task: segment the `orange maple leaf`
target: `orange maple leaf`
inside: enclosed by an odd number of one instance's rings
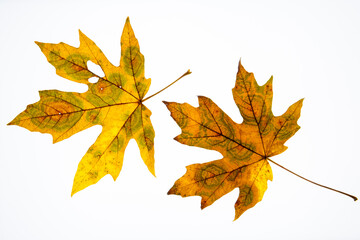
[[[184,144],[218,151],[223,155],[222,159],[200,164],[187,165],[187,171],[184,176],[177,180],[168,193],[180,195],[184,197],[191,196],[201,196],[201,208],[205,208],[235,188],[239,188],[240,193],[235,205],[235,220],[247,210],[261,201],[267,188],[267,181],[273,178],[272,171],[268,161],[270,157],[280,154],[288,148],[283,144],[300,129],[297,121],[300,116],[303,98],[289,107],[287,111],[281,116],[274,116],[271,109],[272,105],[272,76],[264,86],[258,86],[253,74],[246,71],[240,62],[239,64],[235,87],[233,89],[233,96],[243,118],[242,124],[237,124],[218,107],[211,99],[201,96],[199,98],[199,107],[196,108],[186,103],[182,104],[171,102],[164,102],[170,111],[173,118],[182,130],[181,134],[174,139]]]

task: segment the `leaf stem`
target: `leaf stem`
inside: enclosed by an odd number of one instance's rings
[[[185,76],[191,74],[191,71],[189,70],[181,76],[170,84],[164,88],[148,97],[142,100],[142,102],[144,102],[149,99],[160,93],[171,86],[172,85],[178,81]]]
[[[295,173],[281,165],[268,158],[267,159],[267,160],[282,168],[287,171],[302,179],[307,181],[318,186],[334,191],[342,194],[352,198],[355,202],[357,199],[358,198],[354,196],[344,192],[328,187],[317,183],[303,177]]]

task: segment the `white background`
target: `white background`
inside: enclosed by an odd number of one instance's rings
[[[360,59],[360,5],[358,1],[190,1],[0,1],[0,239],[190,239],[360,239],[360,206],[350,198],[308,183],[273,165],[274,181],[270,182],[263,200],[233,223],[234,206],[238,193],[236,189],[204,210],[200,210],[200,197],[182,197],[166,194],[175,181],[185,173],[185,165],[222,158],[219,153],[194,147],[184,146],[172,139],[181,132],[161,100],[183,102],[197,106],[197,94],[209,97],[237,122],[243,121],[231,95],[239,59],[247,70],[253,72],[260,85],[274,75],[273,113],[279,116],[294,102],[301,98],[305,99],[299,124],[302,128],[287,142],[288,150],[272,159],[305,177],[360,197],[359,117]],[[128,15],[145,58],[145,76],[153,78],[148,96],[164,87],[190,68],[194,73],[145,103],[153,114],[151,118],[156,134],[155,142],[156,178],[151,175],[142,161],[136,143],[132,140],[126,150],[123,169],[115,184],[109,174],[96,184],[70,197],[73,179],[79,161],[101,131],[101,126],[94,127],[54,145],[50,135],[30,132],[20,127],[6,125],[29,104],[38,101],[38,90],[53,89],[86,92],[87,87],[59,77],[33,41],[54,43],[63,42],[78,47],[78,28],[95,42],[116,66],[120,57],[120,35]]]

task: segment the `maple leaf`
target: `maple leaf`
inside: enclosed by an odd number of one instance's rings
[[[207,207],[224,195],[236,188],[240,190],[239,196],[235,204],[235,220],[247,210],[261,201],[267,188],[267,181],[273,178],[272,171],[268,161],[270,157],[280,154],[288,148],[283,144],[301,128],[297,123],[302,105],[303,98],[289,107],[287,111],[281,116],[274,116],[271,109],[272,105],[272,76],[264,86],[258,86],[253,74],[246,71],[240,61],[233,91],[234,100],[244,120],[240,125],[236,123],[228,116],[210,99],[202,96],[198,97],[200,107],[196,108],[186,103],[165,102],[173,117],[183,132],[174,139],[187,145],[218,151],[223,155],[222,159],[200,164],[187,165],[187,172],[179,179],[175,183],[168,193],[180,195],[184,197],[191,196],[201,196],[201,209]]]
[[[150,120],[151,111],[143,104],[145,96],[149,88],[151,80],[144,77],[144,57],[140,52],[138,40],[136,39],[128,17],[125,24],[121,38],[121,57],[119,66],[112,65],[95,43],[79,30],[80,48],[75,48],[64,43],[54,44],[36,42],[48,60],[55,68],[58,75],[72,81],[88,85],[88,89],[85,93],[65,92],[54,90],[39,91],[40,101],[27,106],[26,110],[19,114],[9,125],[18,125],[32,131],[51,134],[55,143],[70,137],[74,134],[95,125],[100,125],[104,128],[95,142],[88,150],[80,162],[75,176],[71,195],[99,181],[103,176],[110,174],[115,181],[122,168],[124,152],[129,140],[134,138],[140,150],[141,156],[149,171],[155,176],[154,163],[154,130]],[[87,65],[88,60],[100,66],[105,75],[101,77],[90,71]],[[88,81],[91,77],[99,78],[95,84]]]

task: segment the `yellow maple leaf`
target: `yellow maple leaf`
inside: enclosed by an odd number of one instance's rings
[[[171,102],[164,102],[170,111],[173,118],[182,130],[181,134],[174,139],[184,144],[218,151],[223,155],[222,159],[200,164],[187,165],[187,173],[175,182],[174,186],[169,190],[168,194],[177,194],[184,197],[191,196],[201,196],[201,208],[207,207],[224,195],[236,188],[240,190],[239,196],[235,204],[235,220],[247,210],[261,201],[267,188],[267,181],[273,178],[271,167],[268,162],[269,158],[283,152],[287,147],[283,144],[300,129],[297,123],[302,105],[303,99],[291,105],[283,115],[275,117],[272,112],[272,76],[264,86],[258,86],[253,74],[246,71],[240,62],[238,70],[233,96],[243,118],[242,124],[237,124],[218,107],[211,99],[201,96],[199,98],[199,107],[196,108],[186,103],[182,104]]]
[[[80,162],[75,176],[71,195],[97,182],[108,173],[116,180],[122,168],[124,152],[129,140],[134,138],[140,150],[141,156],[149,171],[155,176],[154,163],[154,130],[150,120],[151,111],[142,103],[154,95],[144,99],[150,85],[151,79],[144,78],[144,57],[140,52],[140,46],[127,17],[121,38],[121,57],[119,67],[111,64],[100,49],[86,36],[80,30],[80,48],[75,48],[64,43],[54,44],[36,42],[48,60],[56,69],[56,74],[72,81],[88,85],[88,89],[85,93],[65,92],[54,90],[39,91],[40,101],[27,106],[26,110],[19,114],[9,125],[18,125],[32,131],[51,134],[55,143],[70,137],[74,134],[95,125],[101,125],[103,128],[95,143],[89,149]],[[87,65],[88,60],[100,66],[105,75],[101,77],[90,71]],[[95,84],[88,81],[91,77],[99,78]],[[191,73],[189,71],[181,77]]]

